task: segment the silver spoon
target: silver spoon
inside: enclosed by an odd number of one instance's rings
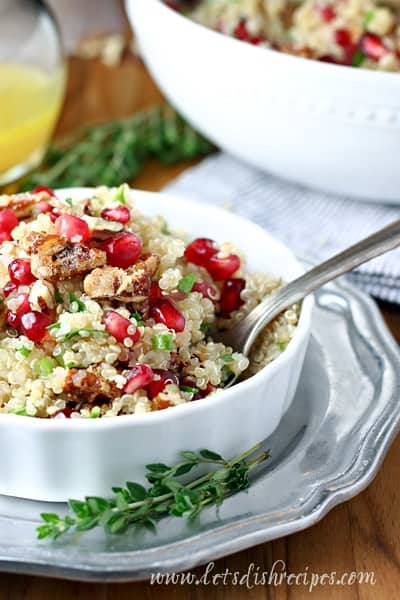
[[[314,291],[330,281],[366,262],[400,245],[400,219],[308,271],[303,275],[272,293],[231,330],[213,332],[213,339],[233,348],[233,350],[248,355],[252,346],[260,333],[268,324],[272,320],[284,310],[299,302]],[[235,380],[231,380],[226,387],[230,387]]]

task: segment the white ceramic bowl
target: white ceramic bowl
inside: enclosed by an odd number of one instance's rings
[[[273,432],[293,398],[302,366],[310,331],[313,299],[309,297],[304,301],[298,326],[293,338],[284,352],[272,363],[248,380],[206,399],[154,413],[101,419],[45,420],[13,415],[0,415],[0,494],[49,501],[64,501],[69,498],[109,494],[112,486],[122,484],[127,480],[142,480],[144,464],[161,461],[169,463],[177,460],[181,450],[210,448],[230,457],[264,439]],[[272,238],[260,227],[233,214],[215,207],[161,194],[135,192],[134,197],[143,212],[153,215],[164,215],[173,228],[185,230],[194,237],[206,235],[220,242],[231,240],[244,250],[250,270],[258,270],[280,276],[287,282],[304,271],[289,250]],[[60,197],[85,198],[89,190],[71,189],[59,193]]]
[[[328,64],[296,57],[254,46],[220,34],[195,23],[167,7],[159,0],[126,0],[127,13],[135,30],[145,62],[166,96],[191,123],[222,148],[252,164],[287,179],[324,190],[371,200],[400,202],[400,170],[397,165],[400,152],[400,74],[376,72]]]

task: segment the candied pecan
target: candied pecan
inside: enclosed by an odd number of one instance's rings
[[[105,264],[106,260],[106,255],[102,250],[90,248],[83,244],[74,244],[61,237],[54,235],[48,235],[38,243],[31,260],[31,268],[32,272],[37,278],[51,281],[64,280],[73,278]]]
[[[84,401],[89,403],[102,402],[108,402],[120,396],[121,392],[114,383],[106,380],[93,369],[89,367],[89,369],[80,369],[74,368],[69,370],[65,382],[63,391],[68,397],[68,401],[78,403]]]
[[[86,276],[84,280],[84,290],[91,298],[114,298],[120,301],[137,303],[145,301],[149,295],[151,278],[157,270],[160,260],[157,255],[151,255],[143,261],[139,261],[134,265],[125,270],[120,268],[107,266],[96,269]]]

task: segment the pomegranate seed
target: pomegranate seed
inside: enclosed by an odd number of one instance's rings
[[[21,319],[23,315],[31,311],[31,307],[29,302],[29,298],[28,294],[24,293],[19,293],[16,298],[17,304],[17,309],[14,311],[8,310],[6,318],[8,324],[16,328],[21,324]]]
[[[49,418],[58,419],[62,419],[67,418],[67,419],[71,418],[71,415],[73,411],[74,413],[74,409],[70,407],[66,407],[65,409],[61,410],[56,413],[51,417]]]
[[[209,283],[204,281],[196,282],[193,287],[192,290],[200,293],[203,297],[208,299],[215,303],[218,301],[220,296],[219,291],[216,287]]]
[[[319,61],[331,64],[341,64],[339,60],[334,57],[327,55],[325,55],[318,58]]]
[[[206,265],[207,270],[213,279],[217,281],[225,280],[231,277],[240,267],[240,259],[236,254],[232,254],[227,257],[223,258],[213,257],[209,260],[207,266]]]
[[[90,237],[90,232],[88,224],[82,219],[73,215],[65,214],[58,217],[55,222],[55,227],[57,234],[68,239],[71,243],[81,243],[87,241]]]
[[[12,281],[8,281],[3,288],[3,293],[4,297],[8,297],[8,296],[16,291],[18,287],[17,284]]]
[[[105,328],[107,332],[111,334],[117,341],[121,343],[127,338],[131,339],[135,343],[140,339],[140,333],[133,323],[128,319],[124,317],[118,313],[114,311],[108,311],[104,319]]]
[[[217,253],[218,249],[215,242],[213,240],[206,238],[197,238],[186,247],[185,254],[186,259],[190,262],[197,265],[202,266],[206,266],[210,258],[214,256]]]
[[[245,287],[246,283],[244,279],[239,278],[235,279],[227,279],[224,283],[221,294],[220,306],[220,310],[221,314],[225,316],[229,316],[232,312],[237,310],[243,305],[243,301],[241,298],[241,292]]]
[[[374,60],[378,60],[387,54],[389,51],[385,46],[379,36],[371,33],[363,35],[360,41],[360,48],[363,53],[370,58]]]
[[[6,241],[11,241],[11,235],[7,232],[0,232],[0,244],[1,244]]]
[[[345,29],[339,29],[335,31],[335,38],[336,44],[344,48],[346,48],[352,45],[352,39],[349,31]]]
[[[161,288],[159,287],[158,283],[154,282],[152,282],[150,286],[150,290],[149,295],[150,304],[152,304],[157,300],[163,297],[162,294]]]
[[[127,268],[135,263],[139,257],[142,249],[142,243],[140,238],[135,234],[128,232],[123,232],[104,241],[102,248],[106,253],[107,257],[107,263],[112,266],[123,268]]]
[[[38,342],[42,341],[45,336],[47,332],[47,328],[51,323],[50,318],[46,315],[40,312],[36,311],[32,311],[26,313],[22,315],[21,320],[21,327],[22,331],[30,340],[34,342]]]
[[[43,201],[38,202],[37,207],[40,213],[44,214],[52,212],[53,208],[50,203],[46,200],[41,200]]]
[[[101,217],[108,220],[118,222],[125,224],[129,222],[130,218],[130,212],[128,208],[124,206],[120,206],[112,208],[106,208],[101,212]]]
[[[153,378],[153,371],[150,366],[139,364],[133,368],[128,377],[128,379],[123,389],[124,393],[132,394],[136,391],[145,387],[152,382]]]
[[[45,193],[52,197],[55,197],[55,195],[54,191],[50,188],[46,186],[37,186],[32,190],[32,194]]]
[[[19,259],[14,259],[8,266],[8,270],[10,277],[11,281],[19,285],[29,285],[36,281],[36,277],[32,274],[31,270],[31,266],[29,260]]]
[[[248,41],[251,37],[247,29],[245,20],[241,20],[234,30],[234,36],[239,39],[244,41]]]
[[[153,372],[155,377],[152,382],[148,384],[147,388],[147,392],[150,399],[152,399],[164,390],[165,386],[169,384],[178,384],[179,380],[176,374],[171,371],[162,369],[154,369]]]
[[[2,209],[0,212],[0,233],[10,234],[15,227],[20,223],[14,213],[9,209]],[[5,241],[5,237],[2,241]]]
[[[332,6],[328,5],[320,5],[316,7],[317,11],[324,22],[328,23],[335,19],[336,17],[336,13]]]
[[[150,312],[151,315],[157,323],[163,323],[170,329],[172,329],[177,332],[182,332],[185,327],[185,318],[182,313],[178,310],[170,300],[164,298],[156,301],[153,305]]]
[[[216,387],[210,383],[209,382],[204,390],[200,390],[194,395],[192,400],[197,400],[202,399],[206,397],[216,389]]]

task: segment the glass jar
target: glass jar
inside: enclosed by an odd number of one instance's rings
[[[0,186],[8,183],[20,177],[29,170],[38,166],[45,152],[59,114],[63,98],[65,85],[65,68],[59,31],[53,17],[41,0],[0,0]]]

